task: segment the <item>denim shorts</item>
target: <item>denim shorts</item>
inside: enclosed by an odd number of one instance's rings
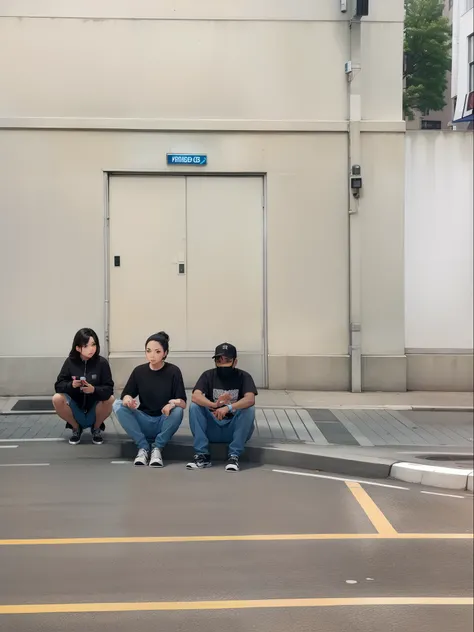
[[[79,406],[69,395],[65,394],[66,400],[71,409],[74,418],[79,425],[83,428],[90,428],[94,426],[96,419],[96,408],[97,402],[95,402],[90,410],[86,412],[87,411],[82,410]]]

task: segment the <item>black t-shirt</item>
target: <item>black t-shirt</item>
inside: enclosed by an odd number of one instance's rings
[[[243,398],[246,393],[258,394],[254,381],[250,374],[242,370],[235,368],[229,376],[230,377],[223,378],[219,376],[217,369],[211,369],[203,373],[193,389],[201,391],[206,398],[213,402],[217,401],[219,397],[225,393],[230,393],[232,404]]]
[[[134,398],[139,396],[140,400],[139,410],[151,416],[160,416],[163,407],[168,403],[170,399],[181,399],[186,401],[186,394],[182,376],[180,369],[172,364],[166,363],[161,370],[152,370],[148,364],[144,364],[139,366],[134,369],[121,395],[121,399],[128,395]]]

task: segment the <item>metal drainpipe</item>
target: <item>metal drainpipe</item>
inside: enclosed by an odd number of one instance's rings
[[[351,392],[362,392],[361,328],[361,233],[360,200],[353,195],[349,176],[349,294],[350,332],[351,384]],[[353,165],[361,165],[361,115],[361,23],[359,18],[353,18],[349,24],[350,30],[350,57],[352,64],[351,72],[348,73],[349,117],[349,173]]]

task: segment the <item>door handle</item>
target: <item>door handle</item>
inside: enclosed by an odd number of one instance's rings
[[[120,256],[114,256],[114,267],[120,267],[121,263],[120,258],[121,260]]]

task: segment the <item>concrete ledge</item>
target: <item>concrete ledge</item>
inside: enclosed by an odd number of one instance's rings
[[[348,391],[350,387],[350,361],[349,356],[320,356],[316,355],[302,356],[284,356],[268,355],[269,389],[277,389],[307,391]]]
[[[414,406],[409,407],[412,411],[431,412],[474,412],[474,406]]]
[[[471,477],[471,487],[473,471],[461,468],[451,468],[447,467],[426,465],[414,463],[400,462],[394,464],[391,469],[390,477],[397,480],[410,483],[415,483],[424,485],[449,489],[464,490],[468,489],[469,481],[469,477]]]
[[[331,454],[328,450],[315,448],[307,445],[275,444],[260,445],[247,446],[241,460],[247,462],[322,471],[350,476],[355,476],[373,478],[388,478],[394,460],[373,456],[359,455]],[[192,460],[194,451],[191,439],[174,440],[168,444],[163,452],[164,459],[185,462]],[[227,446],[223,444],[210,444],[211,458],[215,461],[225,461],[227,457]],[[121,458],[131,458],[135,457],[137,450],[133,442],[122,442]]]
[[[405,392],[407,389],[407,365],[406,356],[362,356],[362,390],[370,392]]]
[[[474,492],[474,474],[472,473],[468,475],[467,484],[467,490],[472,492],[473,490]]]
[[[65,358],[51,357],[0,357],[0,396],[5,397],[12,397],[19,394],[33,394],[36,396],[51,396],[54,391],[54,384]]]
[[[474,358],[472,353],[445,354],[441,353],[419,353],[415,354],[407,354],[407,385],[409,390],[420,391],[433,391],[472,392],[474,384]]]

